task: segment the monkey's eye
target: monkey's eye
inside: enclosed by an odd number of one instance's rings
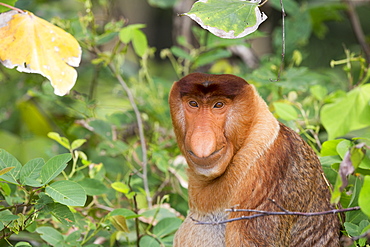
[[[217,102],[214,106],[214,108],[222,108],[224,105],[225,104],[221,102]]]
[[[189,103],[188,104],[192,107],[198,107],[198,103],[195,101],[189,101]]]

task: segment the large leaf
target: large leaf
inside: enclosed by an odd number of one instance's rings
[[[364,181],[364,183],[359,195],[359,205],[361,208],[362,212],[364,212],[369,218],[370,216],[370,176],[365,176]]]
[[[67,180],[62,180],[64,181],[57,181],[46,187],[45,192],[57,202],[69,206],[84,206],[84,205],[86,201],[86,193],[82,186],[75,182]]]
[[[328,138],[331,139],[347,134],[350,131],[359,129],[370,126],[370,84],[365,84],[367,85],[360,86],[356,88],[351,91],[344,97],[331,104],[324,105],[321,111],[321,119],[324,126],[328,133]]]
[[[174,217],[170,218],[165,218],[160,221],[154,226],[153,231],[153,232],[157,237],[162,238],[170,234],[175,232],[179,227],[182,223],[182,220],[178,218]]]
[[[20,171],[22,167],[22,166],[16,158],[4,150],[0,148],[0,170],[3,170],[4,174],[0,176],[0,178],[5,180],[6,181],[11,183],[18,184],[18,180]]]
[[[236,38],[240,38],[256,31],[259,26],[267,17],[263,12],[261,13],[258,6],[261,0],[242,1],[238,0],[200,0],[195,2],[190,11],[184,14],[188,16],[198,23],[203,28],[208,30],[215,35],[224,38],[228,38],[232,39]]]
[[[42,168],[41,171],[41,180],[43,185],[47,184],[48,183],[57,176],[66,168],[67,164],[68,161],[71,160],[71,154],[62,154],[53,157],[49,160],[46,163]]]
[[[27,185],[32,186],[35,184],[30,184],[26,181],[33,181],[39,178],[40,176],[41,170],[43,166],[45,163],[43,159],[41,158],[35,158],[37,159],[33,159],[26,163],[22,168],[20,172],[20,181],[22,185]]]
[[[15,10],[0,14],[0,35],[1,39],[0,46],[0,62],[8,68],[12,68],[17,67],[18,71],[23,72],[40,74],[49,79],[54,89],[54,93],[61,96],[67,94],[74,85],[77,78],[77,71],[70,66],[78,67],[81,59],[81,49],[78,43],[73,36],[61,29],[27,11],[21,13]]]
[[[41,238],[48,243],[53,246],[60,246],[60,242],[64,242],[64,237],[61,233],[54,229],[55,228],[44,226],[46,227],[40,227],[36,229],[36,232],[39,233]]]

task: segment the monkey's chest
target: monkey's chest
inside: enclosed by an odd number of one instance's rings
[[[225,247],[225,234],[226,224],[201,224],[204,223],[213,223],[225,220],[227,219],[227,214],[224,212],[220,212],[218,213],[207,214],[205,215],[201,215],[194,213],[189,213],[189,214],[175,235],[174,246],[188,247],[192,246],[205,247]],[[193,220],[199,221],[197,222]]]

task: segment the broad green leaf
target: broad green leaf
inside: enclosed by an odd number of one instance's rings
[[[103,182],[100,181],[96,179],[86,178],[82,179],[84,180],[78,182],[84,189],[85,190],[87,195],[100,195],[106,193],[107,193],[107,189]]]
[[[68,149],[69,150],[71,149],[69,140],[67,138],[63,137],[61,137],[58,133],[54,132],[49,132],[47,136],[52,139],[56,141],[61,145]]]
[[[136,218],[141,216],[137,214],[131,210],[123,208],[118,208],[120,209],[114,209],[111,213],[110,211],[109,216],[113,216],[118,215],[124,216],[127,219]]]
[[[175,232],[179,227],[182,223],[182,220],[176,217],[172,217],[174,218],[165,218],[161,220],[154,226],[153,231],[153,232],[157,237],[162,238],[166,236]]]
[[[34,186],[34,181],[40,177],[41,170],[43,166],[45,163],[43,159],[41,158],[37,158],[29,161],[23,166],[20,172],[20,181],[22,185],[25,185]]]
[[[161,246],[159,242],[154,238],[150,236],[146,235],[141,238],[140,239],[139,245],[142,246],[159,247]]]
[[[119,192],[126,194],[130,191],[129,187],[127,187],[129,186],[121,182],[115,182],[111,184],[112,188]]]
[[[337,145],[345,139],[337,139],[335,140],[326,141],[322,144],[321,155],[322,156],[333,156],[338,155],[337,149]]]
[[[57,218],[59,221],[68,226],[75,224],[75,219],[73,214],[69,208],[69,207],[59,203],[54,203],[53,207],[51,212],[53,216]]]
[[[328,93],[327,88],[320,85],[314,85],[310,87],[310,93],[317,99],[321,101],[326,97]]]
[[[119,37],[122,43],[127,44],[134,38],[134,31],[145,27],[147,25],[143,24],[134,24],[125,27],[121,29],[119,33]]]
[[[359,199],[358,201],[362,211],[363,212],[369,217],[370,217],[370,176],[365,176],[364,179],[364,183],[359,195]]]
[[[20,171],[22,167],[20,163],[16,158],[6,151],[2,149],[0,149],[0,170],[1,170],[12,167],[11,171],[10,169],[6,174],[0,176],[1,179],[3,179],[8,182],[15,184],[19,184],[17,180],[18,180]]]
[[[345,222],[344,225],[346,230],[350,236],[356,236],[360,235],[359,226],[354,224],[350,222]]]
[[[44,226],[46,227],[40,227],[36,229],[36,232],[39,233],[41,238],[48,243],[53,246],[58,246],[62,245],[59,243],[64,242],[64,236],[58,231],[51,227]]]
[[[46,187],[45,192],[57,202],[69,206],[84,206],[86,201],[86,193],[82,186],[75,182],[67,180],[62,180],[64,181],[57,181]]]
[[[349,140],[341,140],[343,141],[339,142],[336,148],[336,150],[342,159],[344,159],[344,158],[346,154],[349,150],[352,144],[351,143]]]
[[[274,102],[273,105],[275,109],[275,111],[279,118],[280,118],[287,121],[294,120],[296,120],[298,117],[297,111],[295,109],[292,105],[286,103],[280,102]]]
[[[73,150],[78,148],[82,146],[87,140],[85,139],[76,139],[78,140],[74,140],[71,145],[71,149]]]
[[[235,0],[202,0],[194,3],[190,11],[184,14],[188,16],[199,24],[203,28],[208,30],[215,35],[219,37],[232,39],[236,38],[240,38],[256,31],[260,24],[267,19],[267,16],[259,11],[258,4],[262,1],[258,0],[245,1]]]
[[[333,103],[329,104],[323,106],[321,112],[321,117],[322,123],[327,131],[329,136],[328,138],[331,139],[347,134],[348,132],[366,127],[370,125],[370,84],[366,84],[361,86],[360,86],[347,93],[347,95]]]
[[[6,210],[0,211],[0,220],[1,222],[5,222],[7,224],[11,221],[16,220],[20,217],[17,215],[13,215],[7,208]]]
[[[145,34],[140,30],[134,30],[133,33],[133,37],[132,41],[133,47],[137,55],[141,57],[144,55],[148,48],[148,42]]]
[[[57,176],[66,168],[67,164],[67,162],[71,160],[71,154],[67,153],[68,154],[63,154],[55,156],[48,160],[42,168],[41,171],[41,179],[43,186],[51,181]]]

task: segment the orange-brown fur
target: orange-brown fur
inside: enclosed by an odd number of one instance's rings
[[[331,210],[329,189],[324,180],[320,163],[312,149],[293,131],[277,121],[269,111],[266,105],[253,86],[238,77],[230,75],[211,75],[196,73],[187,76],[175,83],[171,90],[169,101],[174,128],[178,144],[188,163],[189,189],[189,214],[175,236],[174,245],[183,247],[192,246],[228,246],[232,247],[247,246],[339,246],[339,222],[336,215],[329,215],[308,217],[300,216],[267,216],[245,220],[241,220],[226,224],[198,225],[191,218],[205,222],[215,222],[250,214],[236,212],[228,213],[224,210],[234,207],[270,211],[280,211],[282,210],[268,199],[275,200],[278,205],[290,211],[311,212]],[[222,108],[215,107],[217,102],[223,103]]]

